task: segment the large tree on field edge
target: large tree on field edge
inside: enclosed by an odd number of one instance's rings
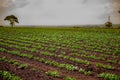
[[[15,25],[15,23],[19,23],[18,18],[17,17],[13,15],[8,15],[10,16],[6,16],[4,20],[6,20],[10,22],[10,26],[14,27]]]

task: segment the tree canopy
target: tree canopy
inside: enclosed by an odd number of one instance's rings
[[[11,26],[13,27],[15,25],[15,21],[16,23],[20,23],[19,22],[17,17],[13,15],[8,15],[10,16],[6,16],[4,20],[5,20],[9,21]]]

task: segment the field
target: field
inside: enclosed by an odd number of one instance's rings
[[[0,80],[120,80],[120,29],[114,29],[92,28],[0,28]]]

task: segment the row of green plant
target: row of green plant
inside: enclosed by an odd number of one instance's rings
[[[12,59],[7,59],[4,55],[1,59],[0,57],[0,61],[8,62],[9,63],[19,67],[20,68],[25,69],[29,66],[26,64],[22,64]]]
[[[28,48],[23,46],[22,48],[22,46],[14,45],[6,43],[0,42],[0,45],[3,45],[11,48],[15,48],[21,50],[26,50],[32,52],[37,52],[36,48]]]
[[[103,55],[103,54],[100,54],[99,57],[96,57],[95,55],[90,54],[90,53],[87,55],[87,54],[78,54],[78,53],[76,54],[76,53],[70,54],[70,56],[73,56],[74,58],[76,55],[78,57],[80,56],[80,57],[84,57],[84,58],[90,58],[90,59],[101,60],[105,62],[108,62],[109,63],[119,64],[119,61],[117,61],[115,58],[118,58],[118,56],[113,56],[112,58],[114,58],[112,59],[111,60],[109,59],[109,60],[107,60],[107,57],[109,57],[109,55]],[[114,60],[113,60],[114,59]]]
[[[105,60],[105,58],[104,57],[96,57],[97,56],[91,55],[91,56],[82,55],[83,57],[86,57],[86,58],[99,59],[99,60]],[[50,50],[50,51],[55,51],[57,49],[51,47],[51,48],[48,48],[48,50]],[[36,49],[34,48],[31,49],[31,52],[36,52]],[[21,43],[18,42],[18,44],[24,45]],[[8,40],[9,42],[13,42],[14,43],[14,41],[10,41]],[[31,44],[28,44],[28,45],[31,45]],[[38,47],[41,47],[41,46],[38,46]],[[27,47],[26,50],[27,50]],[[44,48],[47,49],[47,48]],[[28,50],[30,51],[29,49]],[[16,43],[16,42],[15,42]],[[35,46],[34,47],[35,47]],[[37,47],[37,46],[36,46]],[[24,48],[25,49],[25,48]],[[52,48],[52,49],[51,49]]]
[[[89,64],[89,62],[87,61],[81,60],[76,58],[68,57],[70,56],[59,55],[59,57],[61,57],[65,59],[68,59],[72,61],[80,63]],[[18,52],[14,52],[13,50],[12,54],[19,54],[19,56],[24,57],[33,58],[33,55],[31,55],[29,54],[30,55],[26,54],[23,53],[21,54]],[[100,64],[96,64],[97,67],[101,67],[107,69],[113,69],[115,68],[109,65]],[[45,52],[41,53],[41,54],[49,56],[55,56],[52,54],[47,53],[49,52]],[[4,52],[5,51],[7,51],[3,48],[0,49],[0,50]],[[11,53],[10,51],[9,53]]]
[[[55,71],[49,71],[45,72],[48,76],[57,77],[61,76],[60,75],[60,74],[57,70]],[[62,80],[77,80],[75,78],[68,76],[67,76]]]
[[[46,56],[53,56],[66,59],[74,62],[78,62],[77,63],[89,65],[91,63],[89,61],[76,58],[74,58],[69,56],[61,55],[63,54],[58,55],[47,52],[42,52],[40,53]]]
[[[96,44],[98,48],[100,45],[100,43],[102,43],[106,49],[105,51],[108,52],[113,53],[115,48],[110,52],[111,49],[109,48],[112,48],[107,45],[108,43],[108,38],[111,37],[112,37],[111,44],[112,45],[118,46],[117,47],[117,49],[119,45],[115,43],[119,41],[116,39],[117,35],[109,33],[105,34],[107,33],[105,31],[107,30],[103,31],[106,33],[100,33],[102,34],[96,33],[94,35],[94,31],[92,34],[92,31],[89,35],[88,32],[83,31],[77,32],[72,32],[74,33],[63,31],[66,33],[64,34],[63,35],[62,31],[58,31],[58,32],[51,30],[52,32],[49,31],[47,32],[43,30],[40,30],[40,32],[36,30],[36,32],[25,31],[23,28],[23,31],[17,32],[16,31],[17,36],[21,36],[22,39],[24,36],[26,40],[30,40],[34,41],[36,38],[36,41],[40,41],[41,43],[41,41],[46,42],[53,41],[53,42],[62,44],[64,43],[67,47],[68,45],[73,46],[77,46],[82,44],[78,44],[74,43],[77,42],[81,41],[87,44],[85,44],[85,48],[89,49],[87,47],[87,46],[92,45],[90,48],[89,46],[90,50],[93,46],[93,50],[97,50],[96,49]],[[13,37],[16,37],[16,35],[11,35],[11,39]],[[100,47],[99,51],[100,50],[100,51],[103,49],[101,49],[103,47]],[[28,36],[34,36],[32,37],[28,38],[30,37]],[[116,51],[118,50],[115,50],[115,53],[117,53]],[[16,33],[14,32],[10,34]],[[18,34],[18,33],[22,33],[22,34]],[[24,34],[25,32],[26,34],[25,36]],[[114,35],[113,37],[110,35]],[[53,35],[53,33],[54,33],[56,34]],[[70,38],[68,41],[69,36]],[[5,31],[4,34],[5,36]],[[52,36],[49,35],[51,35],[52,33]],[[94,48],[95,45],[95,49]],[[97,32],[97,29],[96,30]]]
[[[86,71],[85,69],[81,68],[80,67],[79,72],[86,75],[92,75],[92,72],[90,71]]]
[[[4,62],[7,62],[12,64],[16,66],[20,66],[18,68],[21,68],[24,69],[27,68],[28,66],[27,64],[22,64],[20,65],[20,63],[14,60],[12,60],[12,59],[8,60],[5,56],[1,58],[0,58],[0,61],[4,61]],[[59,72],[58,71],[47,71],[47,72],[45,72],[48,76],[52,76],[52,77],[59,77]],[[70,79],[70,80],[77,80],[75,78],[72,78],[68,76],[64,80],[69,80]],[[10,80],[19,80],[19,79],[17,79],[17,77],[15,77],[15,79],[12,78],[12,79],[10,79]],[[44,61],[43,61],[44,62]],[[46,63],[47,63],[47,62]],[[8,80],[9,80],[9,79]]]
[[[26,64],[20,64],[20,63],[16,61],[11,59],[9,61],[5,56],[1,58],[0,57],[0,61],[2,61],[10,63],[16,66],[18,66],[18,68],[24,69],[28,67],[28,65]],[[21,80],[19,77],[11,75],[12,74],[8,74],[7,71],[5,75],[5,72],[3,73],[2,74],[0,70],[0,77],[2,77],[6,79],[9,80]],[[48,76],[57,77],[59,77],[60,76],[58,71],[48,71],[46,72],[45,72]],[[74,78],[68,77],[70,78],[67,77],[63,80],[70,80],[68,79],[73,80],[77,80]],[[37,70],[34,68],[30,69],[33,70]],[[4,74],[4,77],[3,76]]]
[[[67,70],[74,71],[75,70],[79,70],[79,68],[70,64],[61,64],[57,62],[49,60],[42,58],[36,57],[30,54],[22,53],[21,53],[18,51],[6,51],[9,53],[22,57],[27,57],[27,58],[36,60],[43,63],[51,65],[56,67],[63,68]]]
[[[109,80],[120,80],[120,76],[110,73],[102,73],[98,75],[98,77],[103,78]]]
[[[42,62],[46,64],[49,64],[56,67],[64,68],[68,70],[73,70],[71,71],[78,69],[76,67],[70,64],[61,64],[57,62],[53,61],[51,61],[47,59],[36,57],[31,54],[21,53],[18,51],[7,51],[8,53],[22,57],[26,57],[27,58],[36,60]]]
[[[29,40],[28,38],[27,40]],[[30,38],[30,40],[31,40],[31,39]]]
[[[88,65],[90,63],[87,61],[81,60],[76,58],[68,57],[70,56],[59,55],[59,57],[61,57],[65,59],[68,59],[72,61],[80,63],[84,63]],[[33,59],[33,55],[29,54],[21,53],[17,51],[8,51],[10,53],[21,56],[22,57],[27,57],[31,59],[32,57]],[[115,68],[109,65],[108,65],[100,64],[100,63],[95,65],[98,67],[101,67],[107,69],[113,69]],[[42,52],[41,54],[49,56],[54,56],[54,54],[51,54],[47,52]],[[0,50],[2,51],[6,51],[4,48],[1,48]]]
[[[76,58],[71,57],[69,56],[65,56],[61,54],[62,55],[58,55],[58,57],[59,57],[70,60],[70,61],[77,62],[77,63],[89,65],[91,63],[89,61]]]
[[[67,59],[71,61],[83,64],[89,65],[91,63],[89,61],[75,58],[67,56],[65,56],[61,54],[62,55],[57,56],[59,57],[63,57],[61,58]],[[54,56],[56,54],[50,54],[47,52],[42,52],[41,54],[49,56]],[[29,49],[31,52],[35,52],[36,50],[37,49],[33,48],[31,50],[29,48],[24,48],[29,51]],[[19,56],[26,56],[26,54],[22,54]],[[12,45],[8,45],[7,43],[8,46],[14,47],[16,46]],[[32,55],[30,55],[26,57],[31,57],[32,59]],[[22,48],[19,46],[15,47],[17,48]],[[16,53],[18,52],[13,52]]]
[[[96,63],[96,66],[102,68],[106,69],[111,70],[115,69],[115,67],[109,65],[98,63]]]

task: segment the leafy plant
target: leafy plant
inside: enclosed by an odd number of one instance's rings
[[[120,80],[120,76],[114,75],[116,74],[106,73],[102,73],[98,75],[98,77],[103,78],[110,80]]]
[[[81,68],[80,67],[79,72],[86,75],[91,75],[93,73],[91,71],[87,71]]]
[[[114,69],[114,67],[112,66],[99,63],[96,64],[97,67],[101,67],[107,69]]]
[[[28,67],[28,65],[26,64],[21,64],[19,67],[19,68],[24,69]]]
[[[8,80],[23,80],[19,77],[14,75],[7,71],[1,71],[0,69],[0,77],[1,77]]]
[[[57,71],[48,71],[46,72],[45,72],[48,76],[57,77],[59,76],[59,72]]]
[[[7,61],[6,56],[5,56],[1,58],[0,57],[0,61]]]
[[[6,52],[7,50],[4,48],[0,48],[1,53],[2,52]]]
[[[68,76],[63,79],[65,80],[76,80],[76,79]]]

